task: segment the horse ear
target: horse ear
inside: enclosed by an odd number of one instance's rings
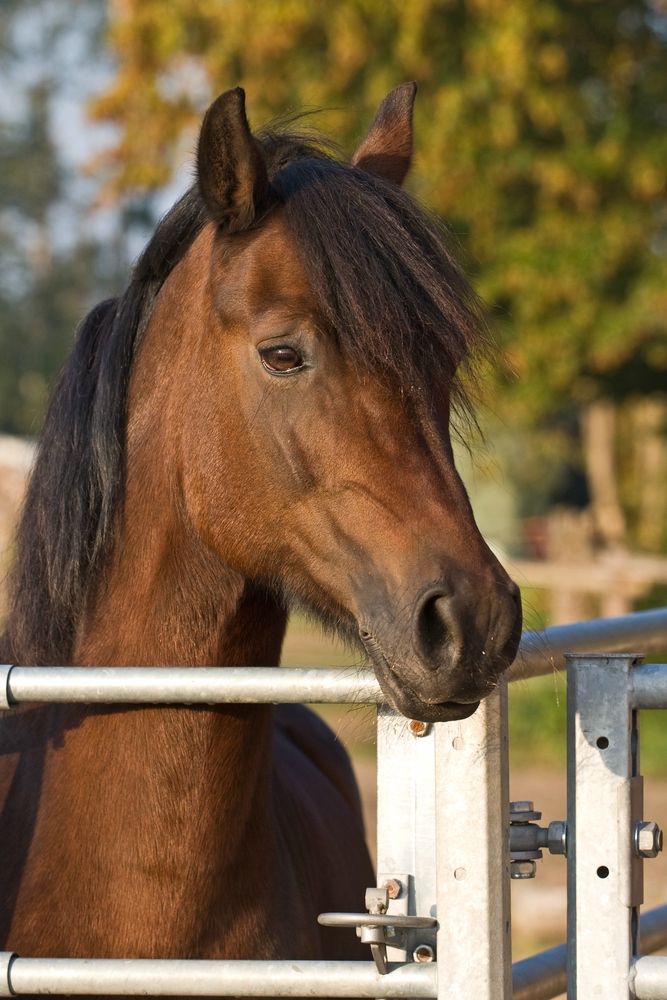
[[[197,163],[198,184],[203,200],[217,224],[228,233],[241,232],[250,227],[267,202],[269,191],[267,171],[262,151],[250,131],[245,111],[245,91],[238,87],[221,94],[206,112],[199,136]]]
[[[410,169],[413,149],[413,107],[417,86],[415,81],[401,85],[389,93],[382,102],[369,131],[352,158],[352,164],[376,176],[401,184]]]

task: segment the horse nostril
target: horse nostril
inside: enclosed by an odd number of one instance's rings
[[[447,622],[444,612],[444,594],[440,593],[432,595],[423,603],[418,616],[417,631],[418,640],[427,661],[434,658],[452,638],[452,634]],[[435,667],[439,665],[439,658],[436,657]]]

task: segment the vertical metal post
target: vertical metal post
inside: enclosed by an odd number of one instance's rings
[[[504,678],[497,690],[485,700],[471,718],[455,723],[441,723],[436,726],[436,754],[438,949],[438,1000],[511,1000],[510,884],[509,879],[509,789],[507,742],[507,687]]]
[[[388,912],[424,916],[436,916],[435,860],[435,774],[434,751],[435,739],[433,727],[413,723],[383,703],[378,706],[377,753],[377,861],[378,885],[382,886],[389,879],[397,879],[405,888],[396,899],[390,899]],[[396,947],[386,949],[389,962],[410,961],[417,945],[428,946],[420,954],[428,960],[430,948],[435,951],[435,930],[420,930],[404,932]]]
[[[642,780],[639,774],[637,713],[631,707],[631,670],[639,657],[631,654],[568,654],[568,894],[568,1000],[629,1000],[628,975],[637,944],[638,908],[643,899],[642,863],[633,850],[633,827],[642,817]]]

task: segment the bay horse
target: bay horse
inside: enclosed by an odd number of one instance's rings
[[[206,112],[199,139],[196,183],[159,224],[121,297],[101,303],[85,318],[50,404],[17,535],[10,613],[0,647],[4,662],[27,665],[278,665],[289,607],[300,603],[369,656],[388,702],[410,718],[433,721],[467,718],[516,655],[521,619],[518,592],[481,537],[453,460],[449,429],[451,400],[466,394],[458,374],[486,337],[482,309],[433,221],[400,189],[412,156],[412,83],[390,92],[350,163],[294,123],[250,133],[242,89],[227,91]],[[305,708],[259,706],[173,707],[27,706],[5,714],[0,724],[0,933],[3,948],[31,957],[367,958],[352,932],[321,928],[315,919],[321,910],[359,910],[366,886],[374,885],[351,766],[327,727]]]

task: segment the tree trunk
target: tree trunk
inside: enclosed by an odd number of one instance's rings
[[[616,435],[616,408],[610,400],[597,400],[584,409],[581,419],[582,439],[589,493],[596,530],[605,547],[612,550],[625,549],[627,533],[625,514],[620,506],[615,453]]]
[[[632,412],[633,434],[638,502],[637,515],[637,540],[640,547],[646,551],[659,552],[663,541],[667,511],[667,402],[663,397],[653,396],[637,401]]]

